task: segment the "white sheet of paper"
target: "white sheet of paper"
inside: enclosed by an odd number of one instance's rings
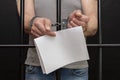
[[[48,74],[62,67],[71,63],[81,61],[90,59],[89,58],[88,51],[86,45],[86,41],[83,33],[82,28],[80,25],[79,27],[71,28],[59,31],[56,32],[56,37],[51,37],[46,35],[38,38],[34,39],[34,41],[36,48],[37,52],[40,62],[42,69],[44,74]]]

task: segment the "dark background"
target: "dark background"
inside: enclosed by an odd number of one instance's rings
[[[102,16],[101,14],[102,22],[102,27],[103,33],[102,31],[103,37],[103,43],[109,43],[114,44],[112,43],[119,44],[120,44],[120,20],[119,21],[120,17],[120,0],[104,0],[102,4]],[[113,48],[103,48],[103,80],[120,80],[120,46],[119,48],[117,47]]]
[[[21,28],[19,22],[20,24],[20,19],[19,19],[17,11],[16,0],[0,0],[0,45],[5,44],[19,44],[21,43],[20,38],[21,34],[21,30],[20,30]],[[20,80],[21,78],[21,63],[22,65],[25,58],[25,56],[22,56],[26,54],[24,49],[14,48],[6,47],[8,48],[0,48],[0,80]]]
[[[20,44],[20,25],[19,18],[17,13],[16,0],[0,0],[0,39],[0,44]],[[101,9],[102,9],[101,15],[102,23],[101,21],[101,26],[98,26],[102,28],[102,37],[103,43],[110,44],[120,44],[120,36],[119,38],[120,30],[119,24],[120,25],[120,4],[120,0],[103,0],[102,3]],[[0,80],[20,80],[21,74],[21,62],[22,64],[24,63],[20,61],[24,61],[25,56],[22,56],[26,54],[25,51],[21,53],[21,49],[17,48],[0,48]],[[119,74],[120,70],[120,64],[119,60],[120,56],[120,47],[106,47],[108,48],[103,48],[103,80],[119,80],[120,78]],[[99,80],[99,48],[97,47],[88,47],[90,55],[91,60],[89,62],[90,67],[89,68],[89,74],[90,80]],[[96,36],[87,39],[87,43],[92,44],[98,44],[99,42],[99,35],[97,32]]]
[[[16,44],[20,43],[20,28],[18,23],[18,19],[17,15],[18,16],[16,12],[17,12],[16,9],[15,0],[0,0],[0,44]],[[16,48],[0,48],[0,80],[19,80],[20,76],[20,49]]]

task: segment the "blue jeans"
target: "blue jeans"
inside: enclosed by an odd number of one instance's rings
[[[62,68],[57,71],[60,73],[58,73],[60,76],[61,80],[88,80],[88,68],[78,69],[74,69]],[[41,67],[35,66],[28,66],[27,64],[26,69],[25,80],[55,80],[56,79],[55,72],[53,72],[47,75],[42,73]]]

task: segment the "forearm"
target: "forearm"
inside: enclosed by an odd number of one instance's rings
[[[84,34],[86,37],[93,36],[95,35],[97,31],[98,21],[96,17],[97,16],[92,15],[94,16],[90,16],[89,18],[89,22],[88,22],[86,31],[84,31]]]
[[[30,33],[30,21],[33,17],[34,15],[35,17],[34,4],[34,0],[25,0],[25,17],[24,22],[25,20],[24,24],[25,22],[24,26],[25,24],[25,32]]]
[[[97,12],[97,0],[82,0],[82,5],[83,3],[82,7],[83,5],[83,11],[84,15],[88,16],[89,18],[88,24],[87,24],[86,28],[87,28],[85,32],[84,33],[86,37],[95,35],[95,34],[97,31],[98,25]]]
[[[31,20],[34,15],[35,17],[34,6],[34,1],[32,0],[25,0],[25,6],[24,10],[25,8],[24,13],[24,23],[25,31],[26,33],[30,33],[30,20]],[[18,12],[20,15],[20,0],[18,0],[17,3]]]
[[[20,14],[20,0],[16,0],[17,5],[17,9],[19,16]]]

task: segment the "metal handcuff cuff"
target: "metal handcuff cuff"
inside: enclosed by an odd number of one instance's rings
[[[52,27],[56,27],[60,25],[61,25],[62,29],[66,29],[67,27],[68,21],[69,23],[69,18],[65,19],[62,19],[61,23],[56,22],[55,24],[51,24]],[[34,20],[40,16],[34,16],[30,21],[29,28],[30,26],[30,31],[33,25]]]

